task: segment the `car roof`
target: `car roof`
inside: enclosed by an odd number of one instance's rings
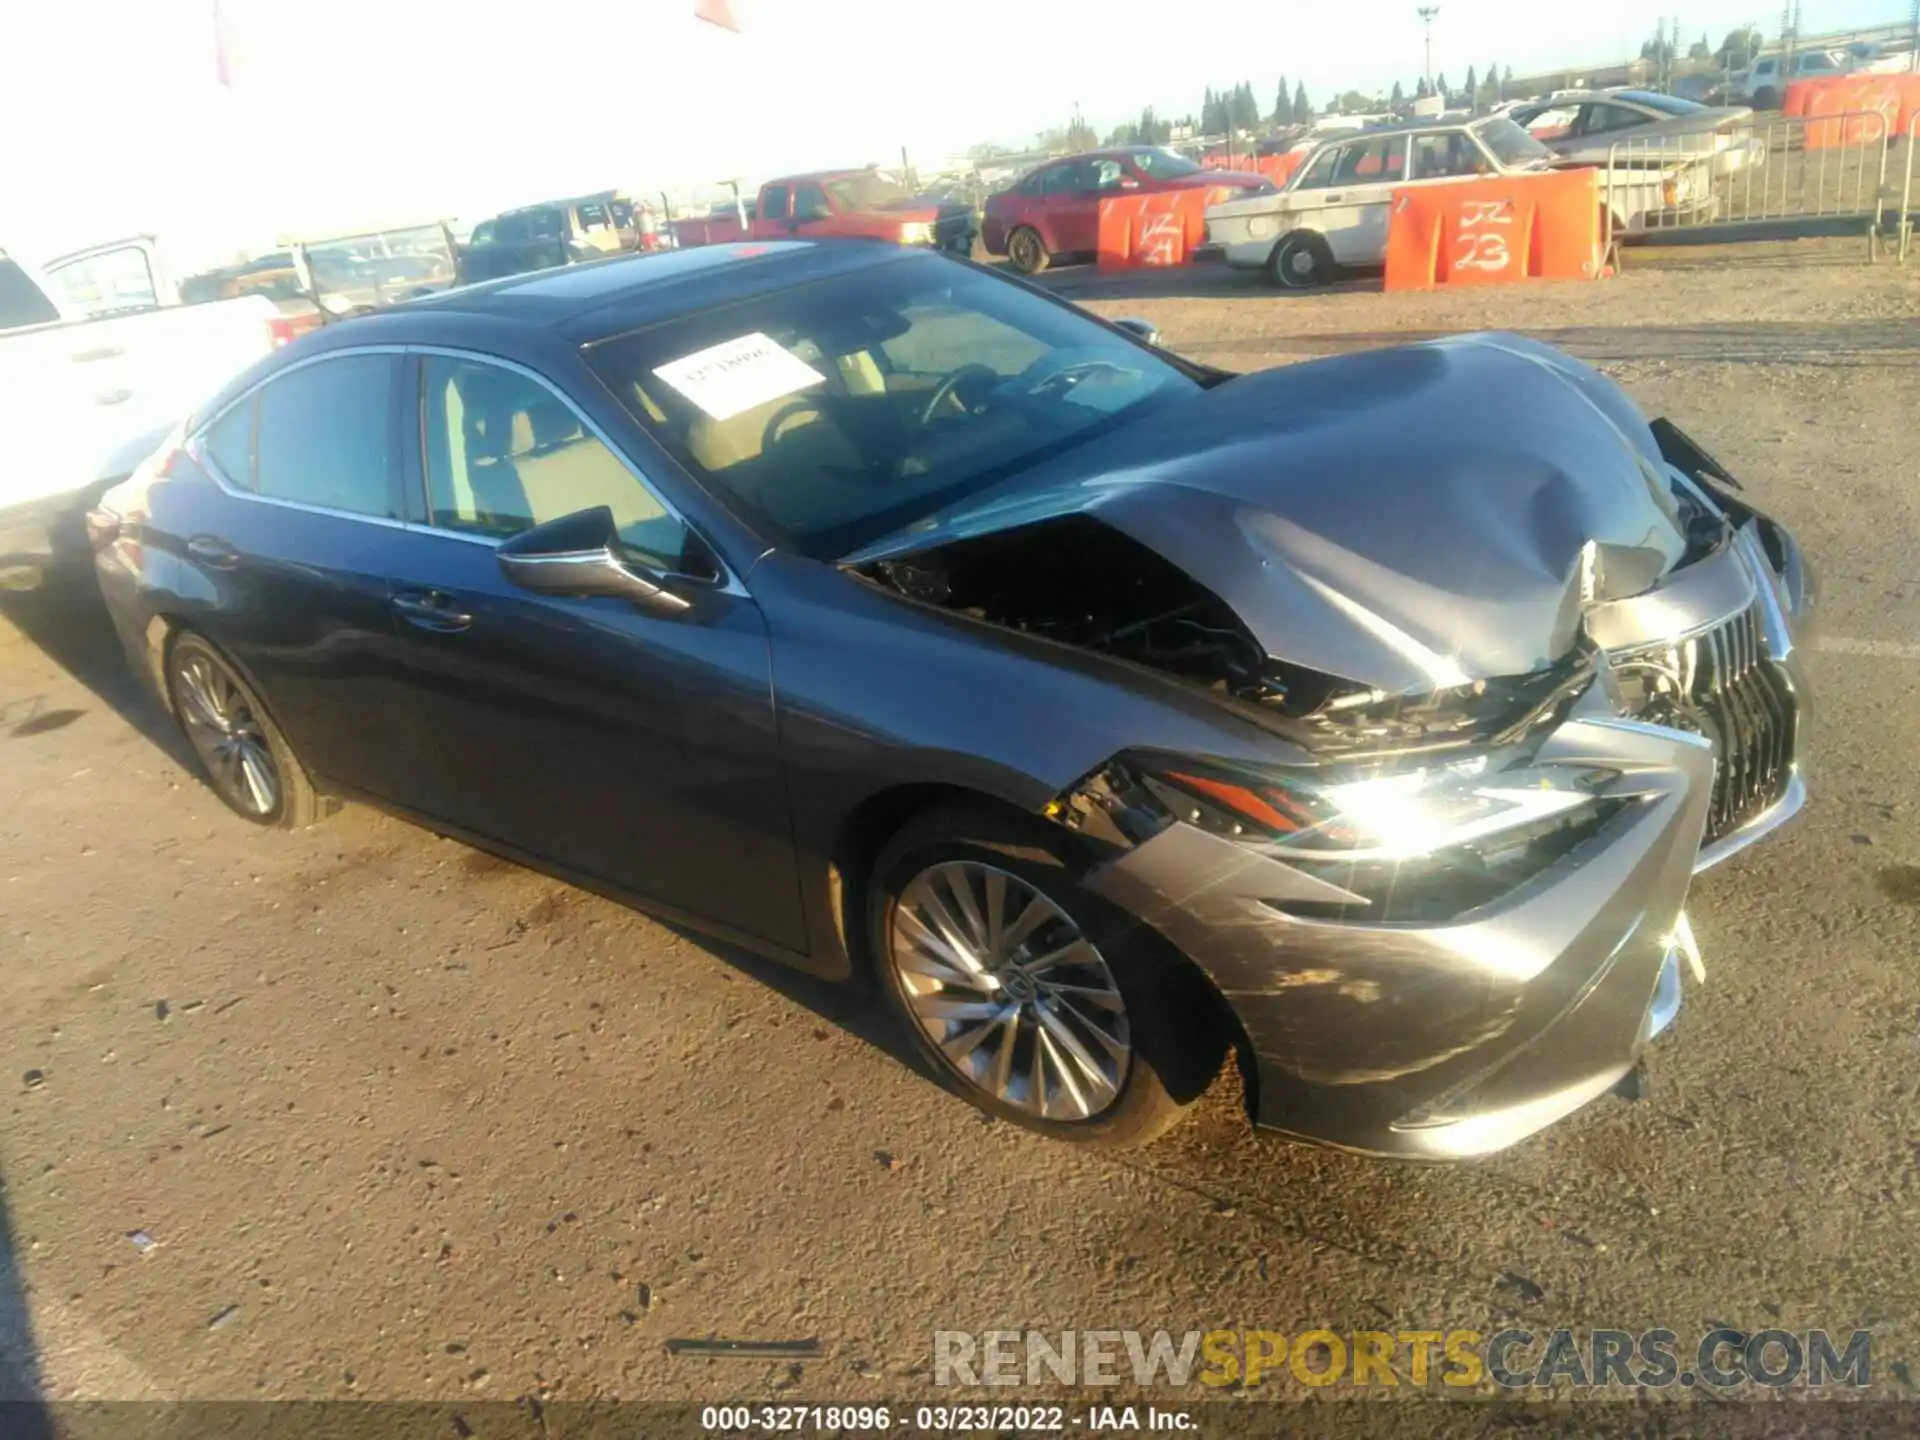
[[[479,321],[553,332],[575,344],[588,343],[742,298],[909,258],[934,259],[888,242],[840,238],[830,241],[771,241],[701,246],[642,255],[625,255],[447,290],[327,328],[341,345],[356,343],[426,343],[442,321]]]
[[[852,168],[820,170],[796,173],[763,181],[762,188],[771,185],[791,185],[803,182],[825,182],[858,177],[878,173],[877,167],[858,167]]]

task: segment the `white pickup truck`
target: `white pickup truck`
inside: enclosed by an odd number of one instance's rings
[[[10,438],[0,457],[0,587],[21,588],[85,553],[81,526],[86,508],[105,487],[132,472],[174,424],[240,370],[291,336],[273,302],[259,296],[184,306],[156,262],[153,244],[144,237],[60,257],[38,269],[0,249],[0,431]]]

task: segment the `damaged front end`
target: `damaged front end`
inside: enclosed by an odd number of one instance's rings
[[[1283,738],[1288,763],[1126,749],[1056,796],[1047,814],[1085,837],[1100,858],[1086,884],[1154,928],[1204,970],[1236,1015],[1255,1065],[1252,1102],[1259,1125],[1365,1153],[1445,1160],[1504,1148],[1617,1085],[1677,1011],[1683,965],[1702,974],[1684,908],[1691,877],[1784,822],[1804,801],[1799,749],[1807,696],[1796,635],[1814,604],[1810,574],[1787,531],[1746,502],[1730,475],[1667,421],[1645,426],[1601,378],[1524,341],[1460,345],[1443,380],[1492,364],[1514,390],[1553,377],[1511,437],[1505,468],[1468,481],[1442,468],[1425,489],[1381,480],[1412,515],[1367,514],[1364,497],[1307,487],[1255,489],[1237,441],[1168,447],[1139,477],[1084,486],[1072,505],[1025,502],[1013,524],[956,524],[849,560],[851,571],[915,600],[1169,676]],[[1351,444],[1348,468],[1364,475],[1371,448]],[[1584,468],[1569,453],[1569,433],[1594,457]]]

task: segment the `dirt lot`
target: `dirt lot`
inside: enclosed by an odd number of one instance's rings
[[[133,692],[96,621],[11,601],[0,624],[0,1305],[6,1394],[64,1397],[707,1398],[778,1393],[826,1401],[926,1394],[936,1328],[1550,1329],[1554,1326],[1874,1330],[1873,1393],[1920,1400],[1908,1363],[1920,1334],[1920,1027],[1920,624],[1919,271],[1864,265],[1864,243],[1634,256],[1611,283],[1397,297],[1364,284],[1301,298],[1228,276],[1056,280],[1102,313],[1150,316],[1174,348],[1239,369],[1476,327],[1524,330],[1601,364],[1652,412],[1674,415],[1800,532],[1825,584],[1812,807],[1796,827],[1699,883],[1693,909],[1710,976],[1657,1047],[1644,1100],[1606,1100],[1513,1152],[1475,1166],[1405,1169],[1253,1138],[1226,1082],[1161,1146],[1124,1159],[1086,1157],[981,1119],[901,1064],[868,1006],[361,807],[302,834],[259,834],[221,808]],[[818,1339],[822,1357],[791,1365],[669,1357],[670,1337]]]

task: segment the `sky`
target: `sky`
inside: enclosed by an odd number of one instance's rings
[[[903,146],[918,165],[986,140],[1021,148],[1069,119],[1075,104],[1102,130],[1152,104],[1163,117],[1198,111],[1204,90],[1249,81],[1267,106],[1280,75],[1304,82],[1317,105],[1339,92],[1414,85],[1423,68],[1416,0],[1210,0],[1188,7],[1152,0],[1067,4],[999,0],[733,0],[745,30],[737,35],[695,20],[693,0],[564,0],[542,5],[469,0],[222,0],[231,89],[217,83],[214,0],[92,0],[10,6],[0,81],[0,245],[38,256],[135,233],[152,233],[181,272],[271,248],[283,237],[450,217],[476,219],[508,205],[606,187],[681,194],[733,176],[755,179],[792,169],[898,163]],[[1636,53],[1675,0],[1442,0],[1433,28],[1434,68],[1459,84],[1469,66],[1508,65],[1517,73],[1598,63]],[[1689,39],[1753,22],[1771,37],[1780,25],[1778,0],[1694,0],[1679,16]],[[1909,0],[1802,0],[1803,32],[1900,22]]]

